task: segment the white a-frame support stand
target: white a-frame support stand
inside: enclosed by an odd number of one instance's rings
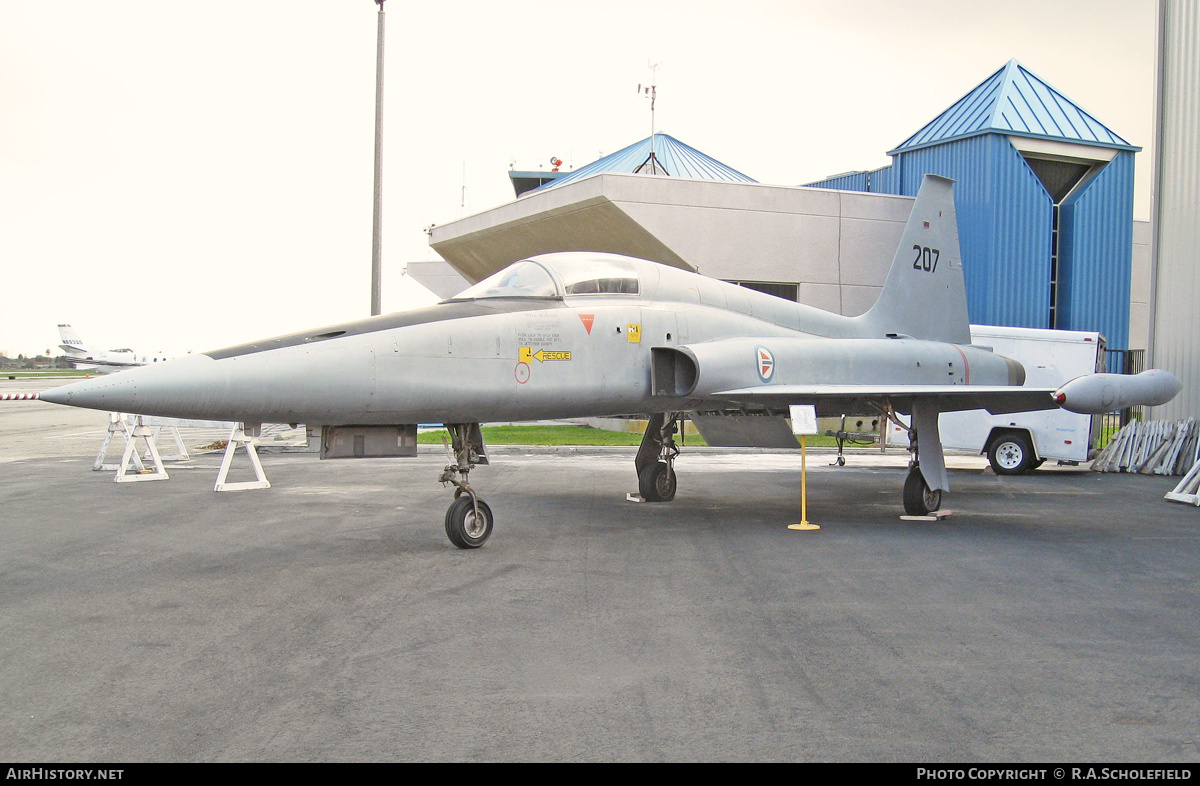
[[[115,482],[128,482],[169,479],[156,446],[153,428],[143,424],[140,416],[134,416],[132,423],[122,413],[110,413],[110,423],[101,447],[93,466],[94,470],[116,470]],[[120,434],[125,442],[120,464],[104,464],[105,454],[114,434]],[[154,468],[148,471],[137,451],[137,439],[145,440],[147,458],[153,461]],[[134,472],[129,474],[130,467],[134,468]]]
[[[121,466],[117,464],[104,464],[104,459],[114,434],[119,434],[122,438],[122,445],[126,444],[131,440],[132,436],[126,416],[120,413],[110,413],[108,427],[93,466],[93,471],[110,470],[117,470]],[[144,467],[139,456],[135,453],[133,458],[139,471],[143,471]]]
[[[216,492],[271,488],[267,480],[253,443],[253,438],[247,436],[244,429],[244,424],[238,423],[231,431],[214,488]],[[253,466],[257,480],[231,483],[225,482],[238,445],[244,446]]]
[[[189,461],[190,455],[179,431],[179,427],[158,425],[153,427],[154,431],[154,437],[156,441],[160,437],[163,428],[168,428],[174,440],[178,452],[174,454],[160,454],[162,461]]]
[[[1190,470],[1172,492],[1166,494],[1165,499],[1178,502],[1200,506],[1200,462],[1197,462]]]

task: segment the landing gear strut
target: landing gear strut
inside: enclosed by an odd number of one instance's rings
[[[445,443],[449,461],[438,480],[444,484],[449,483],[455,486],[455,499],[447,511],[445,518],[446,533],[452,543],[462,549],[478,548],[487,540],[493,530],[493,516],[489,506],[475,494],[468,481],[469,472],[476,466],[488,464],[481,431],[478,424],[445,424],[451,439],[450,443]]]
[[[941,491],[930,488],[920,468],[918,433],[916,428],[909,429],[910,443],[909,447],[910,455],[909,472],[904,485],[903,497],[905,513],[911,516],[925,516],[939,509],[941,501]]]
[[[674,413],[658,413],[651,416],[635,460],[635,468],[638,475],[640,496],[646,502],[665,502],[674,499],[677,485],[673,462],[680,452],[673,438],[678,431],[678,416]]]
[[[879,410],[886,418],[907,431],[909,438],[909,471],[904,484],[903,499],[905,514],[911,516],[926,516],[940,509],[942,493],[941,488],[931,488],[920,465],[919,433],[925,433],[928,443],[928,457],[933,478],[941,478],[940,486],[946,487],[945,468],[938,427],[938,414],[936,410],[922,405],[914,405],[911,427],[898,419],[889,401]]]

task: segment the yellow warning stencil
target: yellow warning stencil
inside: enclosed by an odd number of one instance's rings
[[[572,361],[572,352],[561,350],[539,350],[534,352],[531,347],[519,347],[519,362],[529,364],[535,359],[540,362],[557,361]]]

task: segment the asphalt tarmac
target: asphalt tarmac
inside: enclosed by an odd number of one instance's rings
[[[471,479],[497,515],[496,532],[478,551],[453,548],[442,528],[451,493],[435,481],[446,459],[438,446],[414,458],[319,461],[315,455],[263,453],[268,490],[214,493],[218,452],[168,466],[167,481],[115,484],[112,472],[90,469],[108,421],[104,414],[33,402],[0,402],[0,762],[472,761],[585,762],[783,761],[892,762],[1196,762],[1200,751],[1200,510],[1162,499],[1179,479],[1047,468],[1024,478],[987,475],[978,456],[951,456],[950,518],[939,521],[900,521],[904,454],[862,450],[837,469],[831,451],[808,451],[808,517],[820,531],[789,531],[800,514],[800,455],[687,449],[678,461],[679,493],[672,504],[632,503],[634,449],[497,449]],[[36,389],[37,385],[5,381],[0,392]]]

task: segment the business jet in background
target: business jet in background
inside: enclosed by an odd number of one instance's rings
[[[86,344],[70,324],[58,324],[61,341],[60,346],[65,352],[73,367],[77,369],[90,370],[100,373],[109,373],[139,366],[152,365],[164,362],[169,359],[163,354],[140,354],[131,349],[125,348],[97,351]]]

